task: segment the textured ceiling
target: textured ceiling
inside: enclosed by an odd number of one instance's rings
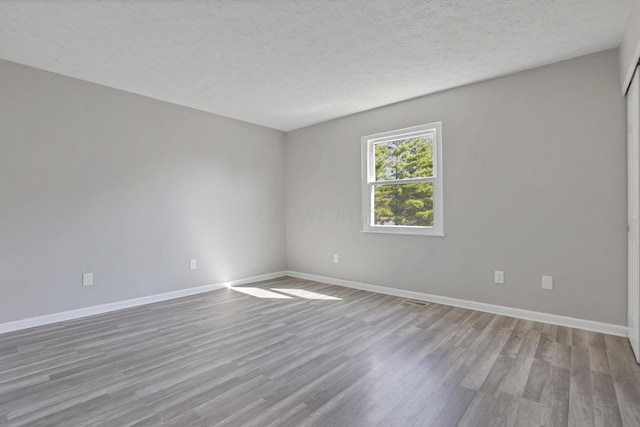
[[[0,5],[0,58],[171,102],[278,129],[289,130],[441,90],[617,46],[619,45],[631,0],[218,0],[89,1],[67,0],[1,0]]]

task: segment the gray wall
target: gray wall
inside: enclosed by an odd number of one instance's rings
[[[285,134],[275,131],[11,63],[0,61],[0,323],[4,322],[270,272],[285,268],[386,286],[620,324],[625,324],[626,282],[625,109],[620,89],[616,49],[377,109]],[[360,136],[439,120],[444,124],[445,238],[360,233]],[[554,275],[555,290],[540,290],[540,274]],[[95,273],[95,287],[81,287],[81,272]],[[506,270],[506,285],[493,285],[494,269]],[[198,258],[199,270],[189,271],[188,258]],[[332,264],[332,254],[340,254],[340,264]]]
[[[285,267],[284,224],[277,216],[264,214],[284,205],[283,133],[7,62],[0,61],[0,323],[19,319],[281,270]],[[81,288],[81,273],[94,272],[94,287]],[[199,269],[189,271],[188,259],[198,258]]]
[[[391,287],[625,325],[626,287],[626,132],[624,100],[620,93],[618,51],[611,50],[377,109],[288,133],[285,137],[287,221],[287,257],[288,269]],[[443,122],[445,238],[360,233],[360,136],[439,120]],[[554,291],[541,290],[541,275],[554,275]],[[493,284],[493,270],[505,270],[506,285]],[[332,264],[333,253],[340,255],[340,264]]]

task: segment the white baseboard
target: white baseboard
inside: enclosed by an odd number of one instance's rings
[[[75,319],[96,315],[157,302],[169,300],[235,286],[281,277],[286,275],[285,271],[266,274],[243,278],[230,281],[190,288],[121,301],[93,306],[62,312],[13,321],[0,324],[0,334]]]
[[[212,291],[220,289],[288,276],[346,287],[405,298],[414,299],[518,318],[619,336],[627,337],[627,327],[623,326],[552,314],[496,305],[424,293],[392,288],[376,285],[286,270],[224,282],[132,299],[30,318],[0,324],[0,334],[75,319],[178,298]]]
[[[336,285],[361,290],[436,303],[501,315],[585,330],[619,336],[628,337],[626,326],[605,323],[558,315],[478,302],[418,292],[397,289],[364,283],[292,271],[285,271],[288,276]]]

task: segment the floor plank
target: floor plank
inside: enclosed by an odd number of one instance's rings
[[[399,298],[293,278],[279,278],[236,289],[222,290],[76,320],[0,335],[0,425],[10,427],[70,425],[75,426],[280,426],[284,425],[317,426],[640,426],[640,370],[625,339],[591,332],[435,304],[411,305]],[[267,290],[272,298],[260,298]]]

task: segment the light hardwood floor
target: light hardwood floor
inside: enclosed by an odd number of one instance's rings
[[[0,425],[5,426],[235,426],[455,426],[640,426],[640,372],[626,340],[622,338],[435,304],[412,305],[394,297],[290,278],[285,278],[229,290],[222,290],[73,321],[0,335]]]

